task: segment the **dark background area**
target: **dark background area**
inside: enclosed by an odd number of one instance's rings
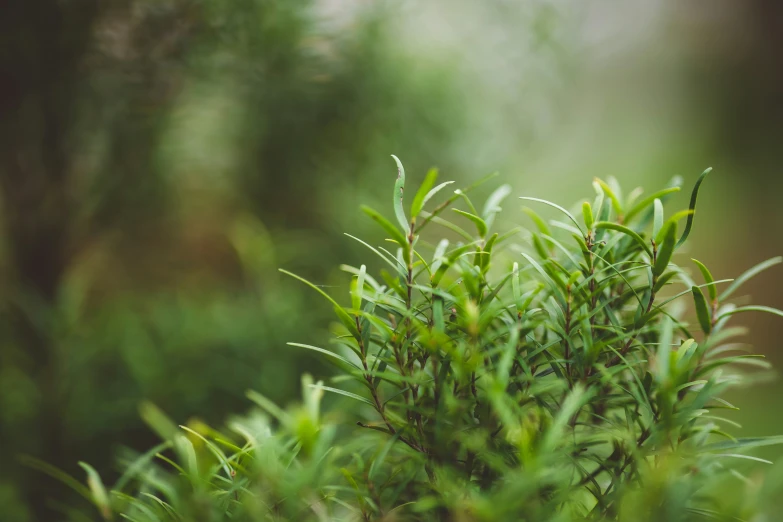
[[[396,172],[389,153],[400,155],[414,184],[434,165],[445,178],[468,182],[497,169],[518,195],[542,196],[566,205],[590,194],[592,176],[616,176],[628,191],[639,184],[653,190],[677,173],[690,185],[707,165],[716,168],[703,190],[691,250],[718,278],[731,277],[759,261],[783,253],[780,152],[783,133],[783,6],[770,0],[700,2],[667,0],[514,2],[294,0],[33,0],[6,2],[0,10],[0,519],[19,522],[65,518],[61,508],[70,502],[66,488],[19,464],[17,455],[30,454],[81,477],[77,460],[87,460],[110,476],[117,447],[148,448],[155,440],[138,417],[138,403],[150,399],[179,422],[195,416],[215,425],[248,407],[243,392],[252,387],[283,403],[297,395],[300,372],[328,373],[317,359],[287,348],[285,341],[318,342],[328,324],[330,311],[294,281],[283,279],[276,268],[285,267],[348,295],[337,264],[361,262],[362,248],[341,234],[378,238],[357,209],[362,201],[383,209]],[[766,381],[754,388],[734,392],[745,435],[781,433],[780,381]],[[780,368],[783,324],[773,316],[745,316],[750,342]],[[779,269],[754,280],[749,287],[756,303],[783,308]],[[522,224],[520,209],[507,204],[503,219]]]

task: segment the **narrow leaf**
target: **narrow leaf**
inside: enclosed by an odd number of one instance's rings
[[[783,317],[783,311],[767,306],[753,305],[748,306],[738,307],[724,312],[720,315],[719,319],[727,316],[732,315],[739,313],[752,312],[762,312],[769,313]]]
[[[737,278],[734,281],[719,297],[720,301],[722,302],[729,298],[734,292],[746,282],[755,276],[767,269],[783,262],[783,257],[779,256],[765,261],[756,265],[745,272]]]
[[[585,222],[585,224],[588,230],[591,230],[594,222],[593,213],[592,209],[589,202],[584,202],[582,206],[583,217]]]
[[[398,170],[398,174],[394,189],[394,208],[396,217],[400,226],[405,232],[405,234],[410,233],[410,225],[405,215],[403,205],[403,196],[405,181],[405,170],[400,160],[394,155],[391,156],[396,162]]]
[[[21,455],[18,460],[25,466],[29,468],[45,474],[51,477],[72,489],[87,500],[92,502],[92,492],[80,482],[67,473],[56,467],[48,463],[33,457],[26,455]]]
[[[709,309],[705,298],[700,288],[695,286],[691,289],[693,295],[697,317],[704,334],[709,334],[711,330],[711,321]]]
[[[620,232],[629,236],[637,242],[645,251],[652,259],[652,252],[646,241],[636,232],[627,227],[616,223],[604,221],[601,221],[594,224],[596,229],[611,229]]]
[[[551,235],[551,231],[549,227],[541,217],[534,211],[528,207],[524,207],[522,210],[531,218],[538,229],[542,234]]]
[[[246,395],[249,399],[278,420],[283,423],[287,423],[289,420],[288,414],[273,402],[263,395],[253,390],[247,390]]]
[[[669,221],[666,226],[663,232],[664,234],[661,246],[658,250],[653,268],[653,275],[657,277],[663,274],[672,258],[675,247],[677,231],[677,226],[676,221]]]
[[[81,461],[77,464],[87,473],[87,483],[91,493],[92,500],[100,512],[104,520],[111,520],[111,508],[109,498],[107,491],[99,474],[93,467],[86,463]]]
[[[171,441],[179,432],[177,426],[165,413],[152,403],[146,401],[139,404],[139,412],[142,419],[161,439]]]
[[[315,346],[298,343],[288,342],[287,345],[295,347],[298,347],[314,351],[336,359],[360,371],[360,369],[357,365],[346,358],[334,352],[321,348]]]
[[[450,184],[454,183],[454,181],[448,181],[440,184],[429,191],[424,198],[421,204],[422,209],[432,197],[434,197],[437,193]]]
[[[689,208],[691,211],[695,212],[699,188],[706,177],[712,170],[711,166],[705,170],[699,177],[692,192]],[[678,242],[676,248],[678,248],[687,240],[693,225],[694,214],[690,214],[688,218],[685,229],[682,236]]]
[[[652,237],[657,237],[661,230],[663,225],[664,215],[663,207],[662,203],[660,199],[655,199],[654,202],[653,229],[653,233]]]
[[[679,192],[680,188],[678,187],[671,187],[657,192],[645,198],[632,207],[624,216],[624,220],[627,222],[647,208],[650,204],[654,204],[655,200],[663,198],[663,197],[672,193]]]
[[[363,205],[361,208],[363,212],[379,223],[384,230],[389,234],[392,239],[405,249],[407,242],[405,236],[401,233],[399,229],[379,213],[370,207]]]
[[[482,212],[482,217],[490,227],[493,222],[496,214],[502,210],[500,206],[507,196],[511,193],[512,189],[510,185],[504,184],[494,191],[489,197],[486,202]]]
[[[488,231],[488,227],[486,223],[483,219],[476,215],[457,209],[451,209],[455,212],[467,218],[473,222],[476,226],[479,236],[483,238],[485,237]]]
[[[620,203],[619,199],[615,193],[609,185],[599,178],[595,178],[595,180],[601,187],[606,194],[610,199],[613,208],[617,216],[620,217],[622,216],[622,207]]]
[[[434,168],[427,173],[414,198],[411,207],[411,219],[415,220],[424,206],[425,198],[433,187],[438,175],[438,170]]]
[[[718,442],[706,445],[701,449],[704,451],[720,451],[738,449],[745,449],[783,444],[783,436],[771,436],[769,437],[743,438]]]
[[[542,199],[530,197],[520,197],[520,199],[531,201],[534,201],[548,205],[558,210],[567,216],[574,224],[579,231],[583,234],[581,227],[577,221],[572,214],[562,207],[556,204]]]
[[[663,240],[663,236],[666,232],[667,228],[670,224],[676,223],[682,219],[693,215],[693,210],[684,210],[678,212],[673,215],[667,220],[665,221],[657,235],[654,238],[655,242],[660,244]]]
[[[716,301],[717,297],[717,291],[713,276],[707,267],[701,262],[695,259],[691,259],[697,266],[701,272],[705,281],[711,301]]]
[[[335,312],[340,320],[353,335],[358,337],[359,333],[349,314],[329,295],[316,285],[305,279],[297,275],[280,268],[279,271],[302,282],[316,291],[328,300],[333,306]]]
[[[659,343],[656,358],[656,371],[659,381],[663,383],[669,381],[671,347],[673,331],[673,324],[672,320],[668,315],[664,315],[660,324],[660,328]]]
[[[359,395],[343,390],[339,389],[316,384],[312,384],[311,387],[338,394],[345,396],[366,404],[370,406],[375,407],[375,405],[368,399]]]
[[[360,270],[351,293],[352,301],[352,307],[356,310],[362,309],[361,308],[365,276],[366,274],[366,266],[361,264]]]

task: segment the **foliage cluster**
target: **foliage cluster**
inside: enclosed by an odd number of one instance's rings
[[[747,280],[781,261],[780,257],[761,263],[735,279],[715,279],[704,263],[692,260],[699,282],[675,262],[693,227],[697,196],[708,169],[698,178],[687,210],[666,213],[663,203],[680,189],[680,179],[649,195],[637,189],[624,197],[616,181],[594,180],[595,198],[573,213],[556,204],[526,196],[522,200],[555,208],[557,218],[547,221],[531,208],[524,208],[534,227],[495,232],[497,214],[512,191],[508,185],[496,189],[479,210],[469,196],[475,184],[442,197],[449,182],[438,184],[436,170],[429,171],[409,204],[404,206],[405,172],[397,157],[398,174],[393,193],[394,221],[366,206],[362,210],[385,230],[389,243],[375,246],[354,237],[382,266],[373,277],[365,265],[341,267],[351,276],[349,305],[342,305],[321,288],[289,272],[327,300],[337,316],[330,348],[291,343],[334,364],[340,371],[326,383],[303,377],[303,403],[284,409],[254,391],[247,394],[259,409],[230,421],[224,433],[197,422],[178,427],[149,403],[142,408],[143,417],[164,441],[144,455],[124,456],[124,475],[108,490],[95,470],[86,464],[88,487],[61,475],[109,520],[116,515],[138,522],[173,520],[355,520],[554,521],[587,520],[681,521],[692,520],[775,520],[774,492],[781,484],[781,472],[772,473],[763,485],[753,474],[759,460],[747,450],[783,442],[783,437],[737,439],[729,433],[735,423],[722,413],[734,408],[723,396],[728,388],[743,383],[744,370],[764,371],[766,364],[735,341],[745,332],[734,317],[753,310],[783,315],[778,309],[741,304],[735,294]],[[324,395],[333,395],[344,408],[321,411]],[[442,226],[447,237],[431,243],[428,232]],[[31,463],[54,475],[59,472],[41,463]]]

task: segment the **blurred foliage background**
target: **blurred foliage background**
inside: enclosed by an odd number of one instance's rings
[[[34,0],[7,4],[0,19],[0,439],[0,519],[18,521],[49,520],[67,498],[65,488],[18,464],[17,454],[32,454],[76,474],[80,458],[109,471],[118,445],[146,448],[155,440],[138,418],[138,403],[148,398],[180,422],[196,416],[214,424],[248,407],[243,391],[251,387],[283,403],[297,393],[300,371],[327,372],[316,359],[286,348],[285,340],[319,343],[330,313],[298,284],[280,278],[276,268],[285,267],[326,285],[344,285],[336,266],[361,259],[361,247],[341,234],[378,238],[356,210],[361,201],[381,208],[396,171],[388,154],[400,155],[414,183],[432,166],[439,166],[443,178],[467,181],[497,169],[518,195],[534,195],[567,204],[589,195],[592,176],[615,176],[624,184],[656,188],[677,173],[689,183],[708,165],[715,168],[702,197],[691,249],[722,279],[783,251],[779,144],[783,136],[782,4],[766,0],[700,2],[667,0],[388,1],[332,0]],[[736,396],[745,435],[781,433],[780,382],[765,382]],[[747,317],[753,331],[748,340],[780,367],[783,326],[771,316]],[[781,274],[771,272],[751,283],[756,303],[782,307]],[[516,204],[507,204],[505,219],[523,222]]]

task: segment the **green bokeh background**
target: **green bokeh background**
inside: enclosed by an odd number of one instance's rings
[[[330,311],[299,285],[276,272],[282,266],[348,295],[338,263],[362,263],[362,247],[342,234],[379,238],[357,209],[361,202],[385,209],[396,169],[388,154],[400,155],[413,183],[436,165],[444,178],[468,182],[494,170],[521,195],[542,197],[567,205],[591,194],[591,178],[615,176],[628,191],[639,185],[651,190],[680,174],[689,186],[706,166],[715,168],[703,190],[689,250],[720,278],[731,277],[759,261],[783,253],[780,153],[783,136],[783,70],[780,56],[782,8],[768,1],[589,0],[488,1],[212,0],[42,0],[9,5],[0,23],[0,225],[3,231],[0,252],[0,518],[19,522],[56,519],[56,505],[69,502],[66,489],[18,465],[17,454],[32,454],[78,475],[78,459],[110,471],[118,446],[147,447],[155,441],[136,413],[140,400],[151,400],[180,422],[196,416],[214,425],[248,406],[243,392],[252,387],[283,403],[296,395],[301,371],[328,373],[316,359],[285,347],[286,340],[319,343],[328,325]],[[745,435],[783,434],[779,380],[759,379],[756,387],[733,392]],[[775,317],[747,315],[748,341],[780,368],[783,323]],[[773,270],[748,284],[755,303],[783,308],[783,270]],[[508,203],[503,220],[523,224],[521,205]],[[773,448],[759,455],[776,458],[783,454]]]

